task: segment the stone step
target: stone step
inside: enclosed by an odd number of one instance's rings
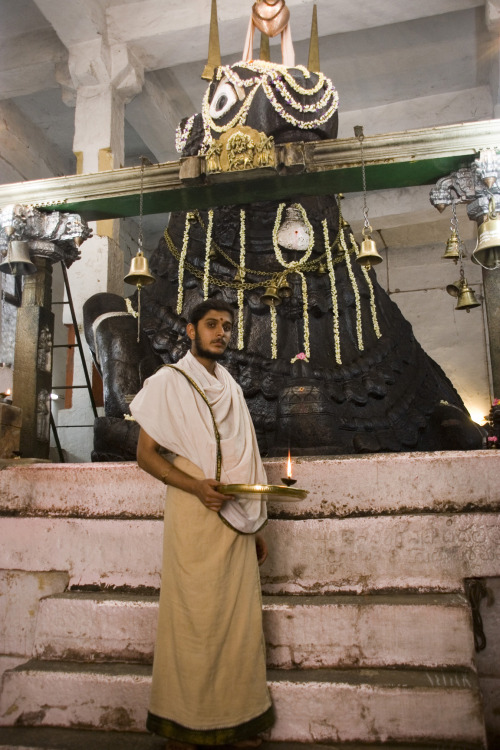
[[[293,459],[293,471],[299,487],[309,491],[307,499],[298,503],[270,503],[270,516],[323,517],[418,512],[462,512],[470,508],[489,511],[500,509],[500,492],[497,480],[498,457],[495,451],[477,450],[341,456],[335,457],[302,457]],[[162,518],[166,488],[132,463],[45,464],[21,465],[17,463],[6,466],[1,473],[0,488],[0,512],[27,515],[59,515],[100,518]],[[272,458],[264,461],[270,483],[282,484],[281,477],[285,475],[285,458]]]
[[[270,520],[265,530],[270,547],[269,557],[260,570],[264,593],[272,594],[311,594],[344,592],[361,593],[378,590],[461,591],[464,578],[500,576],[500,558],[498,554],[498,521],[495,513],[465,513],[364,517],[338,519]],[[49,572],[60,571],[68,573],[69,587],[159,587],[161,562],[163,525],[162,520],[50,518],[37,517],[3,517],[0,527],[0,570]]]
[[[90,750],[161,750],[165,750],[165,740],[150,734],[131,732],[108,732],[46,727],[0,728],[0,750]],[[311,743],[306,746],[302,743],[284,742],[279,743],[267,741],[261,746],[261,750],[432,750],[436,750],[436,743],[410,743],[368,744],[350,743],[341,745],[337,743],[325,745]],[[439,750],[481,750],[482,746],[474,743],[439,743]]]
[[[272,670],[267,674],[278,720],[270,733],[269,740],[307,743],[356,742],[448,742],[485,744],[481,702],[475,674],[467,670],[326,670]],[[0,705],[0,725],[56,726],[121,731],[143,731],[150,687],[150,667],[145,665],[67,663],[32,661],[5,674]]]
[[[417,667],[473,667],[474,659],[470,612],[466,598],[460,594],[431,594],[415,595],[394,594],[390,595],[263,597],[263,616],[268,654],[268,666],[277,668],[376,667],[412,666]],[[71,592],[47,597],[41,600],[37,617],[34,654],[38,659],[88,661],[134,661],[148,663],[152,661],[158,610],[158,597],[128,594]]]

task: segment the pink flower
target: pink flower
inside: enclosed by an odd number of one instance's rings
[[[494,399],[492,403],[493,407],[494,406],[500,405],[500,399]]]
[[[498,438],[495,436],[491,436],[487,438],[488,443],[489,442],[494,443],[498,442]]]
[[[297,354],[295,358],[297,360],[306,360],[306,356],[305,353],[301,352]]]

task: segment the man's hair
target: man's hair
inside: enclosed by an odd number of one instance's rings
[[[196,305],[191,311],[189,318],[189,322],[195,326],[196,326],[201,319],[211,310],[220,311],[227,311],[231,316],[233,324],[234,322],[235,313],[232,306],[228,303],[222,300],[213,299],[215,300],[206,300]]]

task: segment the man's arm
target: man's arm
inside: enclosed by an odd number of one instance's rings
[[[159,454],[161,447],[152,437],[141,428],[137,448],[137,460],[139,467],[160,481],[194,495],[209,509],[218,512],[225,501],[233,498],[217,492],[216,487],[221,483],[214,479],[196,479],[177,468]]]

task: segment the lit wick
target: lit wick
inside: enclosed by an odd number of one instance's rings
[[[290,454],[290,450],[288,451],[287,470],[287,477],[282,477],[282,481],[285,485],[289,487],[295,484],[297,480],[292,478],[292,466]]]

